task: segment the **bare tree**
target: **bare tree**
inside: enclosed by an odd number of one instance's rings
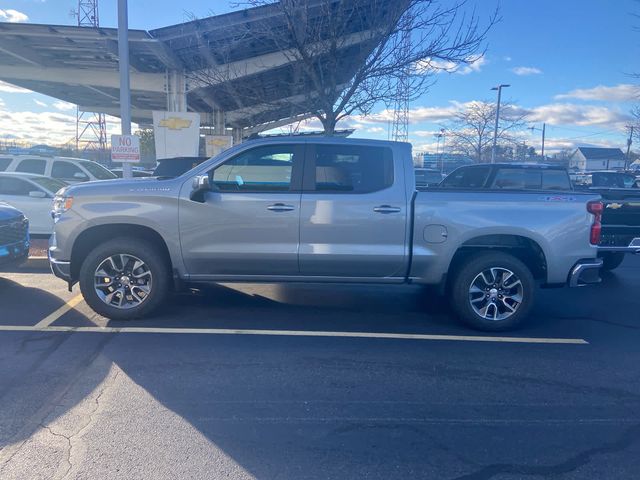
[[[241,85],[233,81],[244,73],[214,66],[203,57],[203,68],[194,69],[192,76],[201,85],[227,85],[239,108],[259,101],[265,110],[280,109],[284,112],[306,114],[319,119],[328,135],[333,134],[339,121],[350,115],[367,115],[377,106],[391,107],[394,103],[400,77],[407,81],[411,99],[423,94],[433,82],[433,74],[439,70],[450,70],[452,66],[472,64],[483,55],[488,31],[497,20],[497,12],[493,12],[484,22],[467,4],[468,0],[287,0],[247,0],[238,2],[236,6],[273,8],[283,23],[274,22],[274,16],[252,23],[251,27],[237,32],[236,45],[228,45],[231,53],[241,40],[261,45],[271,45],[287,58],[289,74],[280,76],[278,87],[289,94],[285,99],[281,97],[270,104],[263,84],[251,85],[251,79]],[[224,48],[217,48],[216,57],[224,56]]]
[[[470,102],[461,110],[455,114],[454,118],[447,127],[447,134],[450,139],[452,150],[465,154],[479,162],[484,162],[485,154],[490,151],[493,144],[496,112],[496,103],[485,101]],[[525,127],[525,123],[528,112],[515,106],[512,102],[501,103],[499,128],[497,134],[497,142],[502,145],[516,143],[515,133]]]
[[[633,138],[636,142],[640,142],[640,106],[637,105],[632,108],[631,113],[633,119],[632,123],[633,127]]]

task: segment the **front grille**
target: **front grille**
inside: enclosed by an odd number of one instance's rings
[[[24,219],[13,220],[0,223],[0,246],[4,246],[27,241],[28,237],[28,220]]]

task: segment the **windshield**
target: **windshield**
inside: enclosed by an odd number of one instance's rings
[[[59,190],[67,186],[65,182],[52,178],[46,177],[35,177],[30,179],[39,186],[50,192],[55,194]]]
[[[100,180],[114,179],[118,178],[117,176],[98,163],[86,161],[77,162],[88,171],[92,175],[97,179]]]

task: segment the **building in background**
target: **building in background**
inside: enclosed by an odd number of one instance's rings
[[[572,155],[570,159],[569,166],[570,170],[581,171],[614,170],[621,170],[625,168],[626,157],[622,150],[618,148],[579,147]]]

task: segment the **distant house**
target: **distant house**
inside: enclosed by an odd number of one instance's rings
[[[624,169],[626,158],[622,150],[618,148],[579,147],[573,154],[570,159],[569,168],[573,170],[584,171],[590,171],[616,169]]]

